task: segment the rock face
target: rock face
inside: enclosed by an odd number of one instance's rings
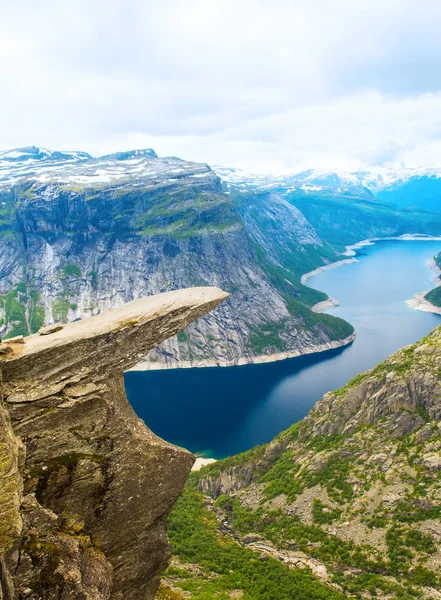
[[[441,327],[419,342],[404,348],[373,369],[358,376],[341,389],[326,394],[304,420],[277,436],[271,443],[205,467],[192,476],[193,486],[209,497],[207,505],[218,499],[216,503],[221,512],[218,526],[244,544],[249,534],[260,536],[260,549],[287,561],[292,550],[303,553],[319,566],[318,577],[335,583],[350,597],[354,594],[378,598],[404,597],[439,598],[441,591],[440,567],[441,563]],[[319,569],[328,574],[322,578]]]
[[[330,343],[347,343],[354,329],[329,315],[311,318],[309,307],[326,298],[325,294],[304,287],[300,282],[301,266],[306,271],[335,258],[336,253],[323,243],[300,213],[278,196],[236,201],[223,191],[220,180],[208,166],[172,158],[159,158],[149,150],[127,152],[95,159],[83,153],[55,153],[31,148],[0,155],[0,333],[1,337],[23,335],[35,332],[45,323],[56,321],[68,322],[91,316],[135,299],[177,288],[205,285],[218,286],[230,293],[230,297],[218,311],[202,320],[180,336],[163,344],[149,358],[149,367],[247,362],[257,357],[284,353],[294,355],[326,349]]]
[[[138,300],[86,320],[70,324],[48,335],[32,335],[22,344],[9,344],[10,352],[1,356],[2,400],[0,408],[0,580],[3,599],[73,599],[89,600],[154,598],[161,574],[170,556],[164,521],[183,486],[194,460],[191,454],[156,437],[134,413],[125,396],[123,372],[132,366],[154,346],[218,305],[228,295],[216,288],[193,288]]]

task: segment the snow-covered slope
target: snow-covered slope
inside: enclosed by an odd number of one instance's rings
[[[286,192],[299,191],[315,193],[320,192],[325,193],[371,197],[376,196],[401,206],[419,206],[424,209],[437,210],[438,204],[441,209],[441,167],[435,166],[428,166],[393,170],[385,169],[350,171],[329,171],[316,169],[275,175],[248,173],[239,169],[216,166],[214,170],[225,183],[227,187],[233,186],[242,191],[247,191],[260,189],[269,190],[275,189]]]
[[[136,150],[108,155],[96,158],[85,152],[79,151],[55,151],[33,146],[29,146],[0,152],[0,187],[9,186],[24,178],[32,178],[42,182],[75,182],[80,183],[106,181],[136,174],[152,173],[156,169],[168,170],[170,161],[178,161],[178,159],[159,159],[153,166],[152,159],[158,158],[153,149]]]

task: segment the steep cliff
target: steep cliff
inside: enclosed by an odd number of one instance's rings
[[[208,585],[202,557],[193,549],[192,558],[180,538],[180,532],[188,526],[183,514],[183,506],[192,507],[201,523],[211,515],[211,528],[236,545],[238,556],[251,551],[259,557],[281,561],[288,569],[309,568],[331,591],[340,590],[350,597],[410,598],[439,598],[441,594],[441,388],[441,327],[423,340],[398,352],[372,370],[358,376],[343,388],[325,395],[304,420],[282,433],[271,443],[208,466],[192,476],[191,483],[171,519],[172,535],[176,550],[175,570],[170,570],[168,584],[177,589],[189,590],[197,579],[201,590]],[[198,577],[183,578],[187,562],[202,564]],[[228,576],[214,568],[218,574],[217,585],[228,584]],[[206,528],[199,538],[204,539],[211,534]],[[298,598],[286,591],[281,598]],[[275,581],[281,576],[275,569],[272,576]]]
[[[179,364],[210,364],[246,362],[261,356],[280,354],[295,355],[324,349],[348,342],[353,330],[349,324],[328,315],[314,315],[309,308],[325,298],[326,294],[301,286],[299,273],[334,259],[338,254],[321,240],[300,213],[278,196],[260,202],[260,210],[234,202],[223,190],[219,179],[207,165],[188,162],[174,158],[157,158],[150,150],[121,153],[94,159],[75,152],[54,160],[54,153],[26,149],[13,160],[0,157],[0,302],[1,334],[5,337],[34,332],[46,321],[71,321],[89,316],[131,300],[175,288],[216,284],[231,295],[220,309],[161,347],[149,357],[149,366],[175,366]],[[265,240],[265,224],[272,225]],[[296,271],[291,270],[296,255]],[[283,225],[284,218],[293,220]]]
[[[181,490],[195,458],[191,454],[156,437],[134,413],[125,396],[123,372],[131,367],[155,345],[186,327],[189,323],[217,306],[227,295],[217,288],[193,288],[137,300],[93,317],[21,339],[3,343],[0,347],[0,365],[2,377],[2,398],[0,408],[0,596],[5,600],[23,599],[134,600],[154,598],[161,574],[170,556],[164,521]]]

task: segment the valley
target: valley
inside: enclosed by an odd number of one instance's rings
[[[0,565],[3,595],[15,586],[25,598],[69,592],[76,598],[94,585],[96,598],[145,596],[159,599],[339,600],[345,598],[439,599],[439,466],[438,353],[440,316],[411,304],[419,293],[429,311],[437,311],[439,286],[430,291],[440,262],[441,225],[436,204],[438,173],[410,173],[398,176],[305,172],[282,178],[255,178],[172,157],[160,158],[149,148],[95,157],[84,152],[61,152],[29,147],[0,153],[0,321],[7,400],[1,406],[5,459],[5,510],[14,517],[12,532],[4,519],[5,543]],[[65,355],[56,351],[66,329],[89,336],[89,323],[107,323],[104,310],[120,316],[140,305],[150,307],[141,320],[115,321],[105,336],[119,351],[108,355],[119,383],[110,388],[105,367],[72,348],[76,362],[89,360],[86,371],[50,370]],[[171,557],[163,524],[192,464],[193,456],[170,442],[217,461],[192,474],[167,523],[174,556],[156,595],[161,573]],[[118,528],[129,522],[134,537],[130,548],[105,520],[134,505],[140,518],[118,519]],[[52,358],[46,366],[53,380],[48,389],[40,383],[39,361],[26,358],[35,345]],[[32,362],[35,382],[24,369],[16,384],[8,367],[21,357]],[[53,343],[32,335],[45,323],[55,323]],[[405,193],[415,185],[432,190],[409,204]],[[172,468],[157,459],[162,452],[185,457]],[[128,304],[138,298],[195,286],[163,296]],[[163,484],[161,506],[156,508],[156,480]],[[98,412],[106,407],[96,424],[90,417],[89,406]],[[141,431],[148,443],[141,452],[137,438]],[[195,297],[217,297],[200,306]],[[76,411],[81,409],[82,429],[76,427]],[[95,344],[87,342],[87,352],[94,356]],[[148,344],[138,332],[138,326],[148,334]]]
[[[371,370],[358,375],[343,387],[325,394],[304,419],[276,436],[270,443],[207,466],[192,475],[169,520],[169,530],[176,557],[165,578],[162,590],[173,590],[176,598],[193,598],[218,597],[269,598],[271,594],[281,600],[293,598],[381,598],[406,600],[439,598],[441,583],[439,576],[441,529],[439,372],[441,329],[437,329],[415,344],[407,346]]]
[[[431,287],[434,275],[428,263],[441,247],[441,241],[405,241],[391,240],[360,247],[355,262],[321,272],[308,279],[308,285],[324,290],[340,302],[339,306],[326,309],[354,325],[357,335],[355,341],[347,347],[318,354],[269,363],[226,368],[185,369],[132,371],[125,375],[128,396],[137,413],[161,437],[209,457],[221,458],[269,441],[282,430],[303,418],[323,394],[344,384],[359,373],[374,366],[393,352],[421,338],[441,323],[441,316],[411,309],[406,302],[417,292]]]

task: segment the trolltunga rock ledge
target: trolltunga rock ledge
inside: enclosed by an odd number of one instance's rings
[[[167,565],[170,553],[164,522],[183,486],[194,459],[193,455],[158,438],[137,418],[126,397],[122,374],[157,344],[182,330],[194,320],[216,307],[228,295],[217,288],[190,288],[137,300],[88,319],[69,324],[49,335],[28,336],[23,344],[11,344],[8,353],[1,355],[2,397],[0,417],[0,598],[7,600],[26,598],[33,600],[56,597],[65,600],[137,600],[154,598],[162,571]]]

